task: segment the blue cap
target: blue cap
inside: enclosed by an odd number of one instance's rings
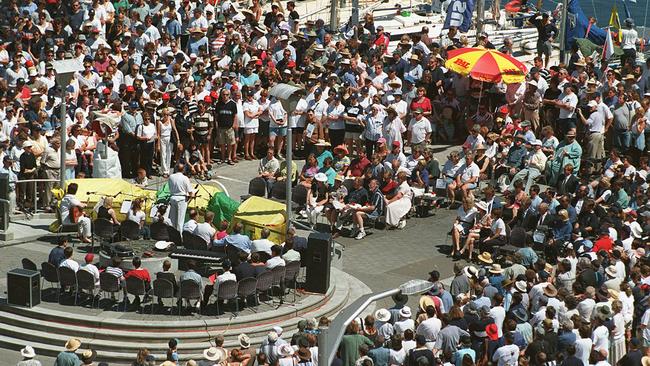
[[[139,108],[139,104],[135,101],[131,101],[130,103],[129,101],[129,107],[132,108]]]

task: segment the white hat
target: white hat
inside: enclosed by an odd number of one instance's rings
[[[323,182],[327,182],[327,177],[324,173],[320,172],[321,173],[317,173],[314,178],[317,180],[315,181]]]
[[[29,74],[27,74],[31,77],[32,76],[38,76],[38,73],[35,68],[29,68]]]
[[[210,348],[203,350],[203,355],[207,360],[215,362],[221,362],[225,357],[223,350],[221,348],[213,347],[208,347]]]
[[[412,315],[410,307],[406,306],[405,306],[401,308],[399,313],[401,317],[408,318],[410,318]]]
[[[288,41],[289,39],[290,38],[286,35],[282,35],[279,40],[282,41]]]
[[[274,331],[279,335],[277,336],[281,336],[283,333],[283,328],[279,326],[275,326],[271,329]]]
[[[617,270],[615,266],[611,265],[605,269],[606,274],[611,277],[616,277],[617,275]]]
[[[160,250],[167,250],[171,244],[173,244],[172,242],[164,241],[157,241],[154,245],[155,249]]]
[[[528,85],[532,85],[533,86],[538,87],[538,84],[536,80],[530,80],[529,82],[528,80]]]
[[[290,344],[286,343],[284,344],[283,344],[279,347],[278,352],[281,356],[285,357],[290,356],[294,354],[294,350],[292,346]]]
[[[595,100],[591,100],[590,102],[589,100],[588,106],[591,107],[597,107],[598,105],[598,104]]]
[[[32,147],[34,145],[32,141],[30,140],[26,140],[23,144],[23,148],[30,147]]]
[[[516,281],[514,287],[515,285],[516,290],[520,291],[521,292],[527,292],[527,282],[524,280],[520,280],[522,281]]]
[[[268,341],[270,342],[274,342],[278,339],[278,335],[277,332],[273,331],[270,331],[267,336]]]
[[[538,139],[536,139],[529,143],[533,146],[542,146],[542,141]]]
[[[377,310],[374,315],[375,315],[376,320],[378,320],[382,322],[388,322],[391,318],[391,314],[387,309],[383,308]]]
[[[486,202],[482,201],[477,201],[475,205],[477,208],[487,212],[488,210],[488,204]]]
[[[25,347],[20,350],[20,353],[23,358],[34,358],[36,355],[35,351],[33,347],[29,345],[26,345]]]
[[[131,37],[131,33],[129,32],[124,32],[123,37]]]
[[[637,176],[641,178],[645,181],[647,181],[648,172],[647,172],[644,170],[640,170],[636,172]]]
[[[243,333],[238,336],[238,340],[240,345],[240,347],[245,349],[250,347],[250,337]]]

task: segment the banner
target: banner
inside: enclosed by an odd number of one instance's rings
[[[606,37],[606,40],[603,47],[603,51],[602,58],[605,60],[609,60],[612,55],[614,55],[614,45],[611,32],[608,29]]]
[[[567,24],[565,38],[565,46],[567,50],[571,49],[576,39],[581,38],[585,35],[592,42],[597,45],[601,45],[604,43],[606,36],[606,31],[594,24],[589,27],[590,23],[590,21],[581,8],[579,0],[570,0],[568,5]],[[589,34],[585,31],[589,28]]]
[[[447,29],[452,26],[457,27],[460,32],[464,33],[468,31],[471,25],[474,6],[474,0],[452,0],[447,9],[447,14],[443,28],[443,29]]]

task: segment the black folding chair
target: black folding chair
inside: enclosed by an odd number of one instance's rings
[[[270,270],[262,273],[257,277],[256,296],[256,305],[260,304],[259,303],[259,297],[260,293],[264,293],[269,299],[269,292],[273,285],[273,274]]]
[[[256,294],[257,283],[257,279],[253,277],[241,279],[238,283],[237,290],[237,294],[238,300],[242,298],[247,306],[248,304],[248,299],[252,297]]]
[[[266,180],[261,177],[257,177],[252,179],[249,183],[248,192],[249,195],[254,196],[265,197],[266,195]]]
[[[301,265],[300,261],[294,261],[292,262],[287,262],[285,267],[284,282],[284,288],[293,289],[294,296],[292,304],[296,302],[297,278],[300,271]],[[290,286],[293,285],[293,288]]]
[[[67,267],[58,267],[58,276],[61,289],[65,291],[69,286],[75,293],[75,299],[74,304],[77,305],[77,282],[76,275],[75,271]]]
[[[201,250],[206,250],[208,249],[206,241],[202,238],[198,236],[188,232],[183,232],[183,243],[186,249]]]
[[[280,290],[280,303],[283,303],[284,291],[284,283],[285,273],[286,269],[285,266],[277,266],[273,268],[272,268],[270,272],[271,272],[273,276],[272,287],[278,287]]]
[[[38,269],[35,263],[29,259],[28,258],[24,258],[21,260],[22,264],[22,268],[25,269],[29,270],[38,271]]]
[[[122,240],[136,240],[140,239],[140,225],[133,221],[129,220],[125,220],[120,227],[120,232]]]
[[[161,278],[157,278],[157,279],[153,281],[153,295],[157,301],[152,303],[151,308],[151,314],[153,314],[155,305],[158,304],[162,304],[164,310],[164,304],[163,300],[170,298],[175,299],[175,289],[173,283],[165,279]]]
[[[76,274],[77,278],[77,296],[84,291],[88,291],[92,297],[91,298],[91,308],[94,308],[94,305],[96,297],[96,292],[97,288],[94,275],[90,272],[83,269],[79,269]]]
[[[127,301],[128,299],[128,294],[134,295],[138,300],[140,296],[144,297],[147,293],[145,285],[145,281],[139,278],[135,277],[128,277],[126,280],[126,285]],[[139,311],[142,309],[142,304],[143,300],[138,302]]]
[[[59,292],[60,285],[57,268],[52,264],[48,262],[41,262],[41,269],[42,281],[47,281],[50,285],[50,287],[56,287],[57,291],[57,302],[59,302],[60,294],[60,290]],[[41,287],[42,288],[44,287],[42,282]]]
[[[197,282],[187,279],[180,282],[179,297],[179,315],[181,315],[182,305],[182,300],[199,300],[199,305],[202,298],[202,294],[200,286]]]
[[[126,309],[126,305],[124,293],[120,285],[120,282],[118,277],[110,273],[106,272],[102,272],[100,275],[100,292],[102,297],[107,292],[113,294],[117,293],[118,295],[121,293],[124,299],[124,312]]]
[[[93,236],[100,238],[100,249],[104,241],[111,243],[114,241],[116,233],[115,231],[115,227],[111,221],[101,218],[97,218],[93,223]]]
[[[284,181],[277,181],[272,185],[271,197],[278,200],[285,200],[286,198],[286,182]]]
[[[181,234],[175,227],[171,226],[167,226],[168,234],[169,238],[168,240],[172,242],[177,246],[175,247],[179,247],[183,246],[183,242]]]
[[[151,239],[161,241],[169,241],[170,237],[169,232],[167,226],[164,222],[158,221],[157,222],[153,222],[150,226],[150,233]]]
[[[238,305],[237,298],[238,300],[238,294],[237,290],[238,286],[237,282],[233,280],[229,280],[218,284],[216,297],[217,299],[216,303],[216,307],[217,315],[221,314],[219,310],[219,301],[226,301],[235,300],[236,311],[235,314],[237,314],[239,310]]]

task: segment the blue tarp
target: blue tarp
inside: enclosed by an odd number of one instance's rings
[[[576,38],[584,38],[589,24],[588,18],[581,9],[579,0],[570,0],[568,7],[567,25],[568,25],[566,34],[565,43],[567,50],[570,50],[574,43]],[[592,26],[587,39],[600,46],[604,44],[606,37],[606,30],[600,28],[596,26]],[[576,18],[574,22],[572,18]]]

